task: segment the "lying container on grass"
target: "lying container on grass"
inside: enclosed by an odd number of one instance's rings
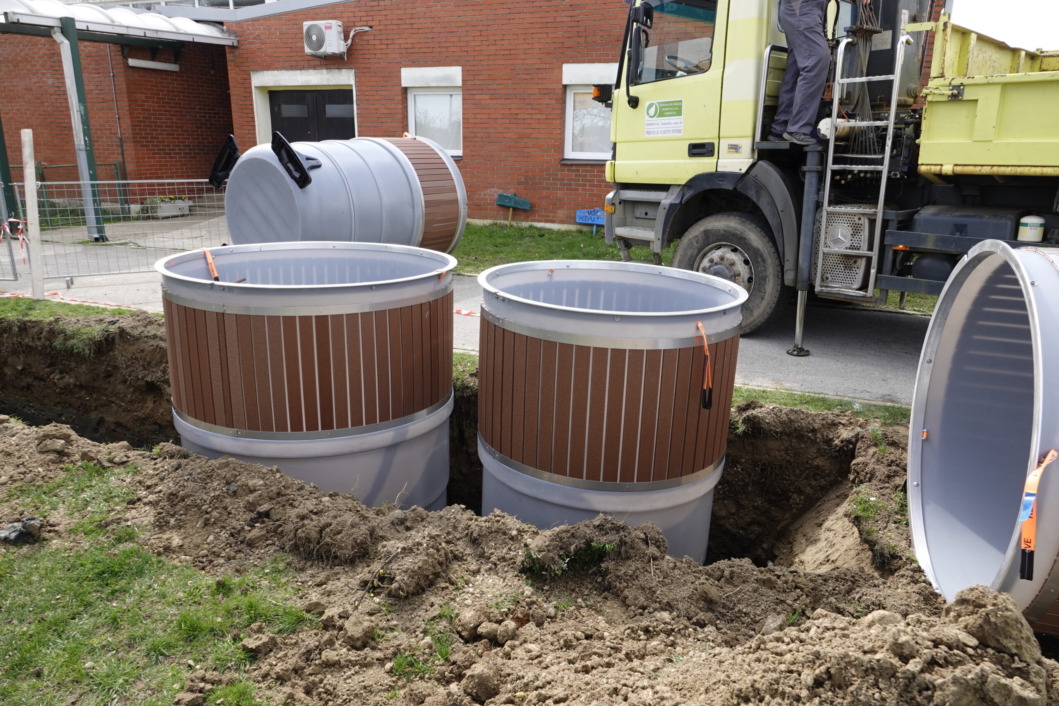
[[[301,242],[235,246],[183,253],[159,261],[155,268],[161,272],[175,425],[185,448],[212,457],[225,455],[280,468],[289,475],[328,490],[351,492],[370,506],[388,503],[437,509],[445,506],[449,465],[448,422],[452,406],[452,271],[456,261],[450,255],[406,246],[361,243]]]
[[[671,555],[705,558],[714,489],[723,469],[736,363],[741,306],[748,296],[744,289],[712,276],[654,265],[585,261],[550,261],[509,264],[489,269],[478,277],[484,293],[481,322],[479,385],[479,455],[483,463],[483,514],[497,508],[540,527],[574,523],[604,512],[634,525],[652,521],[664,531]]]
[[[987,240],[973,248],[952,273],[939,299],[922,350],[912,408],[908,462],[908,494],[911,530],[917,559],[929,579],[948,601],[963,589],[980,583],[1011,595],[1036,631],[1059,635],[1059,464],[1047,463],[1036,479],[1033,471],[1059,447],[1059,289],[1059,249],[1033,247],[1013,248],[1002,241]]]

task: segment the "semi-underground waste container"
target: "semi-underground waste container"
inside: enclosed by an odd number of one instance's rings
[[[331,491],[351,492],[370,506],[388,503],[437,509],[444,507],[449,465],[448,422],[452,406],[452,273],[456,261],[447,254],[404,246],[360,243],[302,242],[221,247],[210,251],[218,279],[214,280],[204,249],[159,260],[155,268],[161,272],[175,425],[185,448],[212,457],[226,455],[265,465],[275,465],[289,475]]]
[[[235,244],[287,241],[313,241],[374,242],[415,246],[450,253],[460,240],[466,223],[467,197],[462,178],[454,161],[439,145],[425,138],[361,138],[287,144],[282,138],[251,148],[237,161],[228,178],[225,203],[229,232]],[[306,175],[308,181],[299,182],[298,175]]]
[[[672,555],[705,558],[714,488],[723,470],[736,363],[740,309],[748,294],[742,288],[709,275],[644,264],[577,261],[548,261],[505,265],[486,270],[479,278],[484,296],[481,317],[479,388],[479,454],[483,464],[483,513],[498,509],[541,527],[572,523],[606,513],[634,525],[652,521],[664,531]]]
[[[1040,475],[1035,507],[1026,485],[1037,466],[1059,442],[1059,249],[1012,246],[992,239],[974,247],[953,271],[937,303],[920,358],[910,424],[908,470],[910,524],[917,560],[935,587],[950,601],[963,589],[980,583],[1011,595],[1036,631],[1059,634],[1059,568],[1059,462],[1045,466]],[[1022,542],[1032,528],[1022,523],[1024,497],[1035,518],[1035,551],[1023,553]]]

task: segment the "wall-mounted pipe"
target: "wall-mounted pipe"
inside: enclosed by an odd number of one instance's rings
[[[1022,545],[1024,527],[1020,515],[1028,477],[1048,451],[1059,448],[1059,282],[1059,249],[1028,247],[1016,249],[992,239],[973,248],[952,273],[937,303],[920,359],[911,417],[908,468],[908,492],[911,526],[917,559],[934,586],[950,601],[962,589],[979,583],[1010,594],[1036,630],[1059,634],[1059,463],[1044,469],[1036,497],[1036,545],[1031,576],[1026,573]]]

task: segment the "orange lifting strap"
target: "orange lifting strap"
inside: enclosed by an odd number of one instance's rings
[[[712,408],[712,365],[706,333],[701,322],[697,322],[697,328],[702,336],[705,359],[705,367],[703,385],[701,400],[702,408],[708,410]]]
[[[1019,519],[1021,523],[1021,548],[1020,579],[1027,580],[1033,580],[1035,545],[1036,547],[1037,523],[1036,503],[1039,482],[1045,468],[1057,458],[1057,451],[1053,449],[1049,451],[1027,478],[1024,491]]]
[[[211,253],[208,249],[204,249],[205,258],[207,262],[208,268],[211,276],[214,281],[219,281],[219,277],[217,269],[215,264],[214,259]]]

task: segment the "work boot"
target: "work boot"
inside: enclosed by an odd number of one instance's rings
[[[767,141],[772,142],[784,142],[785,140],[783,134],[777,133],[771,133],[766,137]]]
[[[786,132],[782,135],[784,139],[795,144],[803,146],[814,146],[819,144],[817,140],[809,134],[803,133],[794,133]]]

